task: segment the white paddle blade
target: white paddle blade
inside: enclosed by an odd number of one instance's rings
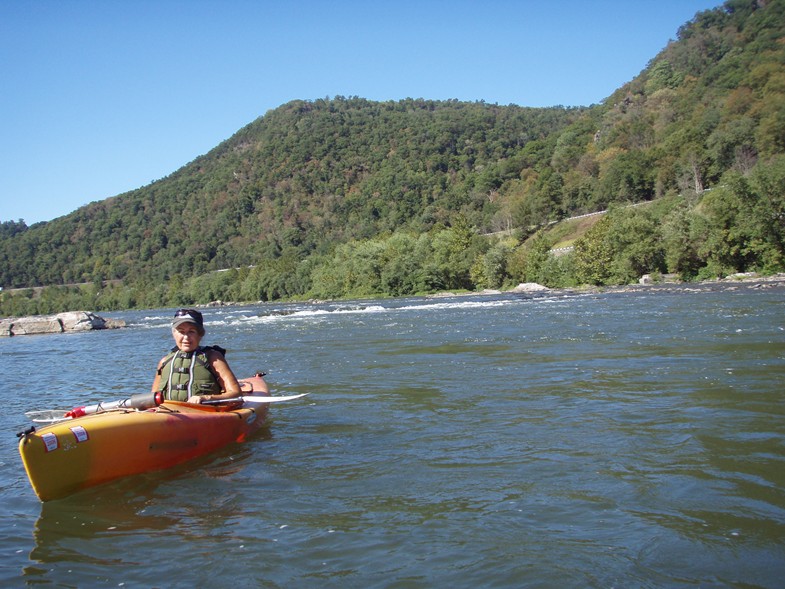
[[[34,423],[43,424],[48,424],[55,423],[69,419],[70,418],[65,416],[68,410],[37,410],[25,412],[25,416]]]
[[[308,395],[308,393],[301,394],[286,396],[249,396],[245,395],[241,397],[244,402],[265,403],[271,403],[295,400]]]
[[[236,402],[261,403],[272,403],[295,400],[310,394],[308,393],[286,396],[263,396],[245,395],[238,397],[232,398],[203,401],[203,404],[216,404]]]

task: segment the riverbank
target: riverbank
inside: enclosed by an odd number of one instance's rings
[[[658,291],[668,292],[677,290],[681,292],[713,290],[729,291],[740,288],[767,289],[785,287],[785,273],[768,276],[760,276],[753,273],[743,273],[724,278],[695,282],[667,281],[609,287],[598,287],[590,289],[599,292],[607,292],[616,293]]]
[[[677,290],[681,292],[713,290],[731,290],[739,288],[765,289],[785,287],[785,273],[768,276],[760,276],[753,273],[745,273],[717,279],[694,282],[685,282],[674,279],[657,280],[643,280],[638,284],[611,286],[596,286],[586,285],[578,287],[562,288],[551,288],[535,283],[522,283],[511,289],[503,290],[487,289],[477,292],[445,292],[429,295],[429,298],[440,298],[456,296],[514,294],[537,295],[558,295],[604,293],[668,292]]]

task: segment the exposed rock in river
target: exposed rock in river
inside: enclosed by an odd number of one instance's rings
[[[0,319],[0,336],[8,336],[75,332],[125,327],[125,321],[119,320],[105,319],[91,312],[81,311],[59,313],[55,315]]]
[[[544,286],[537,283],[520,283],[520,284],[508,292],[519,293],[542,292],[552,290]]]

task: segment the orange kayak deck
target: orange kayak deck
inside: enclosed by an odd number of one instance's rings
[[[235,403],[228,406],[200,405],[168,401],[153,410],[116,410],[93,414],[48,425],[21,437],[19,451],[32,488],[42,502],[64,497],[80,490],[131,475],[166,469],[216,450],[233,442],[240,442],[263,425],[267,414],[268,403]],[[241,381],[244,394],[268,395],[267,386],[261,376]]]

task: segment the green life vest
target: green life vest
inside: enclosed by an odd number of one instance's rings
[[[223,354],[225,350],[216,346],[212,347],[198,348],[192,352],[182,352],[175,347],[164,359],[158,371],[160,376],[158,390],[163,393],[166,400],[186,401],[190,397],[195,395],[218,394],[222,392],[218,379],[209,364],[207,356],[208,350],[215,349]]]

